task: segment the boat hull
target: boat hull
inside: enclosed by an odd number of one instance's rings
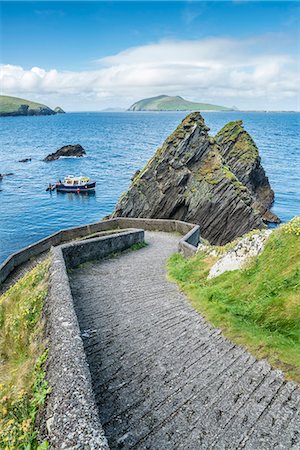
[[[92,182],[84,185],[70,185],[70,186],[63,184],[56,184],[56,190],[59,192],[72,192],[77,193],[95,191],[96,186],[96,182]]]

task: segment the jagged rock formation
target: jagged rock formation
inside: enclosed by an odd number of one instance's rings
[[[82,146],[78,144],[76,145],[70,145],[64,146],[55,152],[51,154],[44,158],[44,161],[51,161],[59,159],[61,157],[81,157],[86,154],[86,152]]]
[[[271,188],[269,181],[262,166],[257,147],[251,136],[244,130],[242,120],[229,123],[219,131],[215,138],[220,147],[220,151],[226,164],[230,167],[230,169],[238,179],[242,183],[248,188],[253,195],[256,202],[255,207],[262,213],[264,221],[279,223],[280,221],[277,216],[270,212],[269,210],[273,203],[274,199],[274,192]]]
[[[256,178],[255,167],[251,172],[252,176],[242,178],[243,164],[235,164],[235,159],[226,155],[226,145],[225,132],[221,133],[216,139],[208,135],[209,128],[205,124],[201,114],[196,112],[188,115],[158,150],[143,170],[136,175],[128,191],[119,199],[112,216],[163,218],[177,219],[197,223],[201,226],[201,235],[213,244],[224,244],[239,236],[255,228],[261,229],[265,226],[259,206],[270,201],[272,194],[267,195],[267,179],[264,180],[258,156],[255,160],[258,165],[258,173]],[[258,178],[260,182],[250,184],[250,177],[252,181]],[[260,195],[260,186],[265,186],[261,191],[264,195]]]

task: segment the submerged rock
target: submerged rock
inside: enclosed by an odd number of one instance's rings
[[[224,143],[220,134],[221,147],[216,139],[208,135],[209,128],[205,124],[200,113],[195,112],[188,115],[158,150],[142,171],[135,176],[129,189],[118,201],[112,216],[163,218],[183,220],[199,224],[201,228],[201,235],[213,244],[222,245],[252,230],[265,228],[263,217],[260,207],[262,200],[241,175],[242,167],[238,169],[233,163],[235,159],[225,158]],[[261,178],[260,169],[258,165],[258,178]],[[251,172],[255,180],[255,168]]]
[[[9,176],[13,176],[15,174],[11,173],[5,173],[1,174],[0,172],[0,180],[4,178],[3,177]]]
[[[64,146],[58,150],[54,153],[50,154],[45,158],[44,157],[44,161],[51,161],[59,159],[61,157],[81,157],[86,154],[86,153],[82,146],[78,144],[76,145],[70,145]]]

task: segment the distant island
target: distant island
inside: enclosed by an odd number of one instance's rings
[[[143,99],[133,104],[128,110],[131,111],[229,111],[235,108],[229,108],[222,106],[203,103],[192,102],[185,99],[179,96],[160,95],[155,97]]]
[[[66,113],[59,107],[57,107],[53,110],[46,105],[34,102],[20,98],[10,96],[0,95],[0,116],[26,116],[49,115],[56,115],[54,114]]]

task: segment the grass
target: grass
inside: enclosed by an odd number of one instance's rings
[[[46,108],[46,106],[42,104],[23,99],[21,98],[2,95],[0,95],[0,113],[9,113],[17,111],[21,105],[28,105],[29,109],[33,109]]]
[[[44,322],[42,318],[42,312],[45,299],[47,295],[47,284],[49,261],[47,260],[36,267],[21,279],[4,294],[0,298],[0,448],[7,450],[40,450],[48,448],[47,442],[38,445],[36,421],[38,413],[44,402],[49,389],[45,376],[44,364],[47,357],[47,351],[44,336]]]
[[[280,369],[285,373],[286,377],[300,383],[300,218],[296,218],[288,224],[282,226],[273,232],[266,245],[264,251],[249,264],[244,270],[227,272],[211,280],[207,280],[207,276],[211,267],[217,259],[199,252],[195,257],[188,259],[183,258],[180,254],[173,255],[168,262],[168,272],[171,279],[177,282],[180,287],[189,297],[194,308],[206,317],[214,326],[222,329],[225,335],[233,341],[245,347],[258,358],[266,358],[272,366]]]

